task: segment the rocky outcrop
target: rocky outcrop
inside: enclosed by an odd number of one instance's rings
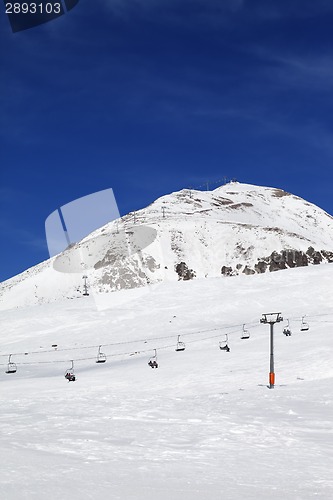
[[[227,276],[231,276],[235,274],[235,273],[232,268],[231,266],[222,266],[221,273],[222,275]]]
[[[328,263],[333,263],[333,252],[322,250],[315,250],[311,245],[306,252],[293,249],[283,250],[279,252],[273,252],[270,256],[261,258],[253,267],[246,265],[237,264],[235,267],[222,265],[221,274],[224,276],[230,276],[237,275],[241,273],[248,275],[253,274],[259,274],[267,272],[273,272],[279,270],[298,267],[302,267],[310,265],[317,265],[325,262]]]
[[[247,275],[250,275],[255,274],[255,271],[248,266],[245,266],[244,270],[243,268],[243,273]]]
[[[187,264],[185,262],[181,262],[175,266],[175,270],[179,277],[179,280],[189,280],[193,279],[196,275],[196,274],[193,270],[188,268]]]

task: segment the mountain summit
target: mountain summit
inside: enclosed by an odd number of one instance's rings
[[[0,295],[0,308],[4,309],[81,296],[84,290],[82,276],[87,275],[90,289],[104,293],[141,287],[166,281],[260,273],[333,261],[333,218],[320,208],[294,195],[279,189],[232,182],[211,191],[182,190],[162,197],[147,207],[118,219],[95,231],[58,256],[42,263],[1,284]]]

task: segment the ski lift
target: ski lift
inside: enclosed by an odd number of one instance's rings
[[[219,342],[219,346],[220,350],[227,351],[225,352],[230,352],[230,347],[228,345],[228,336],[229,335],[225,334],[225,340]]]
[[[304,321],[304,317],[306,316],[303,316],[302,319],[301,324],[300,331],[308,331],[309,329],[309,325],[308,323]]]
[[[245,329],[245,324],[243,324],[243,329],[241,339],[248,339],[250,338],[250,334],[249,331]]]
[[[85,275],[81,278],[84,280],[83,291],[83,296],[89,296],[87,282],[87,277],[88,279],[87,275]]]
[[[65,378],[69,381],[67,382],[75,381],[76,379],[76,377],[74,371],[74,363],[72,359],[71,361],[71,368],[67,370],[66,370],[65,374]]]
[[[177,345],[175,351],[177,352],[186,350],[185,349],[185,343],[181,341],[180,340],[180,335],[178,335]]]
[[[292,333],[289,326],[289,318],[287,321],[287,325],[285,326],[283,330],[283,334],[286,336],[291,336]]]
[[[9,355],[9,356],[7,368],[6,372],[7,374],[14,373],[17,371],[17,367],[15,363],[13,362],[11,362],[11,358],[12,354]]]
[[[154,368],[158,368],[157,357],[157,351],[155,348],[154,352],[154,356],[150,358],[149,362],[148,363],[149,366],[154,369]]]
[[[98,349],[98,355],[97,353],[96,363],[105,363],[107,359],[105,354],[100,351],[101,347],[101,344]]]

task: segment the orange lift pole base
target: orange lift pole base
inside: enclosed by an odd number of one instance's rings
[[[275,383],[275,374],[274,372],[270,372],[269,375],[269,382],[270,388],[274,387]]]

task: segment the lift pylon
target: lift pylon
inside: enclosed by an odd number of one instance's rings
[[[270,324],[270,361],[269,384],[270,389],[274,388],[275,384],[274,360],[274,324],[283,321],[283,318],[280,313],[267,313],[262,315],[262,317],[259,322],[265,324]]]

